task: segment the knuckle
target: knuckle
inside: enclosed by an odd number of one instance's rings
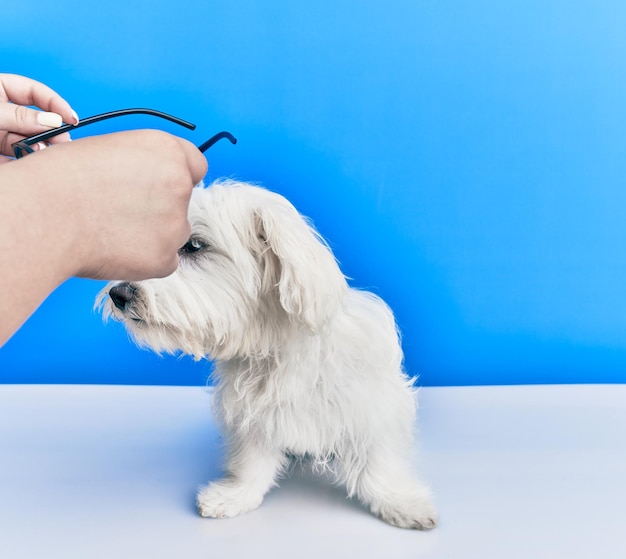
[[[179,260],[177,252],[170,253],[164,254],[159,263],[158,267],[154,273],[155,277],[166,277],[175,272],[179,264]]]
[[[14,110],[14,119],[16,124],[18,128],[22,128],[28,125],[30,121],[30,110],[24,106],[13,104]]]

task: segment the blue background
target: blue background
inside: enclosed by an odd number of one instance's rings
[[[143,117],[128,117],[85,130],[89,134],[134,127],[159,127],[200,143],[219,130],[228,129],[240,139],[236,148],[221,142],[209,152],[209,178],[227,176],[256,181],[287,196],[329,240],[352,284],[374,290],[392,305],[403,333],[407,367],[427,385],[552,382],[622,382],[626,380],[626,223],[626,3],[565,1],[318,0],[309,2],[259,0],[56,2],[8,3],[0,21],[1,71],[25,74],[49,84],[63,94],[83,117],[125,107],[146,106],[170,112],[199,125],[194,133]],[[0,379],[4,382],[76,382],[204,384],[211,365],[186,358],[158,357],[134,347],[119,324],[103,325],[91,305],[102,283],[73,279],[57,290],[0,353]]]

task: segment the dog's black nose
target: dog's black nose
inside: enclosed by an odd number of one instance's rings
[[[136,289],[131,283],[120,283],[111,288],[109,292],[110,297],[117,308],[122,311],[125,311],[128,305],[133,299],[135,295]]]

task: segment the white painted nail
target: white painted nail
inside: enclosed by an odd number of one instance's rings
[[[63,122],[61,115],[56,113],[48,112],[37,112],[37,121],[40,125],[51,128],[56,128],[62,126]]]
[[[40,151],[47,148],[47,147],[46,143],[43,142],[38,142],[37,144],[39,152]]]

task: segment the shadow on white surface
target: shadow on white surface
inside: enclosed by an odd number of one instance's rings
[[[238,518],[220,520],[202,519],[195,513],[194,498],[197,487],[220,475],[222,448],[219,434],[210,417],[210,394],[203,388],[80,386],[0,386],[0,558],[192,558],[219,555],[233,557],[320,557],[451,558],[625,557],[623,538],[626,461],[626,386],[601,386],[429,388],[420,390],[421,473],[431,481],[442,518],[440,528],[426,533],[391,528],[346,497],[344,491],[298,467],[267,498],[259,509]]]

